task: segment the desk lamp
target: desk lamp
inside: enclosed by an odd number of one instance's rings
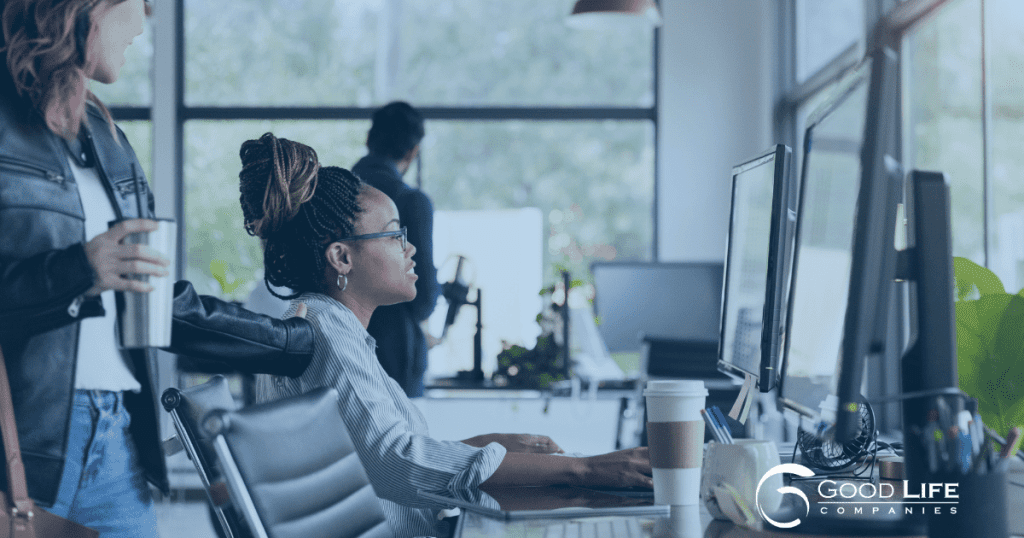
[[[455,275],[451,281],[442,285],[442,294],[449,304],[440,340],[446,337],[449,327],[453,325],[461,305],[468,305],[475,306],[477,312],[476,329],[474,337],[474,345],[473,368],[467,371],[458,371],[456,378],[461,381],[483,381],[484,377],[482,369],[482,343],[481,339],[482,325],[481,290],[477,287],[475,300],[469,302],[468,295],[471,285],[464,282],[462,276],[463,268],[468,258],[458,255]]]

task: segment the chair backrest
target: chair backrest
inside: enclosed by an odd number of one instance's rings
[[[162,394],[161,403],[171,416],[179,441],[196,468],[220,527],[218,535],[227,538],[241,538],[249,535],[237,513],[228,503],[229,495],[223,482],[212,438],[201,425],[202,419],[210,413],[218,410],[233,411],[239,408],[229,389],[227,380],[222,375],[217,375],[205,383],[184,389],[168,388]]]
[[[203,421],[208,433],[216,436],[215,445],[234,505],[245,515],[254,536],[276,538],[303,538],[313,536],[330,536],[342,538],[385,538],[393,535],[352,443],[340,414],[337,391],[332,388],[323,388],[305,394],[231,412],[215,412]]]

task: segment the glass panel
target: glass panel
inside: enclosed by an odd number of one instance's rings
[[[576,278],[588,279],[590,262],[601,260],[649,260],[652,244],[653,168],[654,164],[653,125],[646,121],[540,122],[430,121],[427,125],[427,135],[423,143],[423,188],[431,197],[437,209],[494,209],[538,207],[545,218],[544,282],[552,284],[558,277],[558,268],[566,268]]]
[[[1024,158],[1020,146],[1024,136],[1024,79],[1020,76],[1024,71],[1024,28],[1019,24],[1024,18],[1024,4],[1018,0],[986,0],[986,52],[990,71],[987,78],[990,89],[992,118],[990,140],[990,185],[992,190],[991,267],[1001,278],[1007,291],[1013,293],[1024,287],[1024,180]]]
[[[796,27],[797,31],[796,50],[796,68],[797,82],[803,82],[849,46],[862,38],[864,31],[864,0],[796,0]]]
[[[290,0],[286,2],[246,0],[224,3],[185,0],[187,105],[276,105],[375,106],[397,98],[423,105],[604,105],[653,106],[653,31],[640,20],[598,30],[572,29],[565,24],[574,0],[537,0],[499,3],[474,0],[447,0],[436,2],[408,2],[401,0]]]
[[[109,85],[90,81],[90,89],[108,106],[118,105],[131,106],[149,106],[152,101],[152,87],[151,76],[153,52],[152,35],[152,19],[147,18],[144,23],[144,30],[142,35],[135,37],[133,44],[126,49],[125,56],[125,63],[121,70],[117,81]]]
[[[473,105],[502,104],[529,105],[544,104],[653,106],[653,33],[648,22],[639,16],[632,20],[622,18],[598,28],[567,28],[566,21],[575,0],[539,0],[508,2],[483,2],[479,0],[446,0],[438,2],[394,2],[402,6],[397,68],[378,75],[387,85],[378,89],[380,94],[424,104]]]
[[[184,136],[185,246],[185,278],[193,282],[198,292],[243,302],[254,286],[262,280],[262,253],[258,240],[248,235],[242,227],[242,215],[239,203],[238,174],[241,168],[238,149],[245,140],[257,138],[266,132],[307,144],[316,149],[321,163],[349,168],[365,151],[364,145],[369,121],[330,122],[268,121],[190,121],[185,124]],[[213,276],[210,263],[218,259],[225,263],[226,277],[224,287]]]
[[[438,210],[488,210],[539,207],[543,218],[543,282],[554,282],[563,266],[576,277],[588,279],[590,262],[600,260],[649,260],[653,238],[651,211],[653,200],[653,124],[645,121],[562,122],[461,122],[429,121],[423,145],[423,185]],[[351,167],[364,153],[368,122],[190,121],[185,125],[185,166],[186,276],[200,291],[242,301],[262,275],[262,255],[257,241],[244,233],[238,199],[239,148],[242,142],[269,132],[314,146],[323,163]],[[211,274],[210,263],[216,259],[225,260],[228,271],[227,285],[223,290]],[[416,171],[414,166],[406,180],[414,184]]]
[[[122,121],[116,123],[124,132],[139,160],[146,177],[152,185],[153,176],[152,159],[152,126],[150,121]],[[163,217],[169,217],[169,215],[159,215]]]
[[[982,125],[981,82],[981,8],[979,0],[959,0],[947,6],[920,27],[904,44],[904,108],[907,112],[904,131],[907,168],[940,171],[948,174],[951,189],[953,254],[971,259],[978,263],[985,263],[983,198],[984,156]]]

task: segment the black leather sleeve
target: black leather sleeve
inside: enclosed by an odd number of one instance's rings
[[[105,315],[99,299],[95,297],[81,304],[77,317],[72,317],[68,310],[74,300],[93,286],[93,273],[86,256],[83,245],[79,243],[64,249],[46,251],[24,259],[16,260],[0,260],[0,326],[3,333],[14,333],[26,336],[42,333],[78,321],[84,317]]]
[[[254,313],[234,304],[209,296],[199,296],[188,281],[178,281],[174,289],[173,322],[171,347],[166,351],[224,364],[234,370],[247,373],[263,373],[296,377],[302,374],[312,359],[313,333],[309,322],[300,318],[281,320]]]

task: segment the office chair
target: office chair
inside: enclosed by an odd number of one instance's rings
[[[168,388],[161,395],[161,403],[170,415],[178,437],[164,443],[165,455],[170,456],[184,449],[197,470],[218,525],[218,535],[224,538],[246,538],[250,535],[242,519],[230,503],[227,487],[222,478],[212,440],[200,425],[202,419],[214,410],[235,410],[239,407],[231,395],[225,376],[217,375],[207,382],[186,389]]]
[[[234,504],[244,516],[255,538],[303,538],[313,536],[330,536],[342,538],[390,538],[393,534],[357,455],[339,411],[337,390],[331,388],[323,388],[309,393],[235,411],[215,411],[205,418],[203,424],[208,434],[214,438],[214,445]]]

